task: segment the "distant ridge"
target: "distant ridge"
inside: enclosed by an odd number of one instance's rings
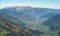
[[[59,10],[60,10],[60,9],[59,9],[47,8],[39,7],[27,6],[11,6],[7,7],[4,8],[37,8],[48,9]]]

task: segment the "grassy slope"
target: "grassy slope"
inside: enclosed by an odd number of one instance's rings
[[[52,32],[49,28],[49,26],[45,26],[41,24],[38,24],[41,22],[35,21],[29,21],[25,20],[24,22],[28,28],[37,27],[39,31],[43,32],[45,33],[41,36],[57,36],[57,33],[56,32]]]

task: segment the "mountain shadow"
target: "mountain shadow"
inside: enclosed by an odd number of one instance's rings
[[[60,36],[60,18],[60,14],[58,14],[50,18],[42,24],[50,27],[48,28],[54,32],[58,32],[56,33],[59,34],[59,36]]]

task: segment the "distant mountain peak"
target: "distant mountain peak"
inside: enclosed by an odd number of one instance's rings
[[[26,8],[33,8],[30,6],[13,6],[9,7],[6,8],[17,8],[21,9]]]
[[[10,7],[6,7],[6,9],[12,8],[16,8],[17,11],[20,11],[22,8],[22,10],[27,9],[32,9],[32,7],[30,6],[12,6]]]

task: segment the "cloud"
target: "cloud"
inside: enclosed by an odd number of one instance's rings
[[[30,2],[26,2],[22,1],[24,2],[21,1],[19,2],[16,0],[13,2],[11,2],[12,0],[10,2],[6,3],[5,2],[0,4],[0,8],[8,7],[13,6],[28,6],[37,7],[48,8],[56,9],[60,9],[60,5],[58,3],[54,4],[50,2],[51,3],[45,3],[44,1],[44,3],[40,1],[40,3],[35,1],[35,2],[31,0]],[[17,1],[17,2],[16,3],[16,1]],[[32,2],[31,3],[31,1],[32,1]]]
[[[37,5],[33,5],[33,7],[37,7],[48,8],[56,9],[60,9],[60,5],[56,5],[50,4],[35,4]]]

